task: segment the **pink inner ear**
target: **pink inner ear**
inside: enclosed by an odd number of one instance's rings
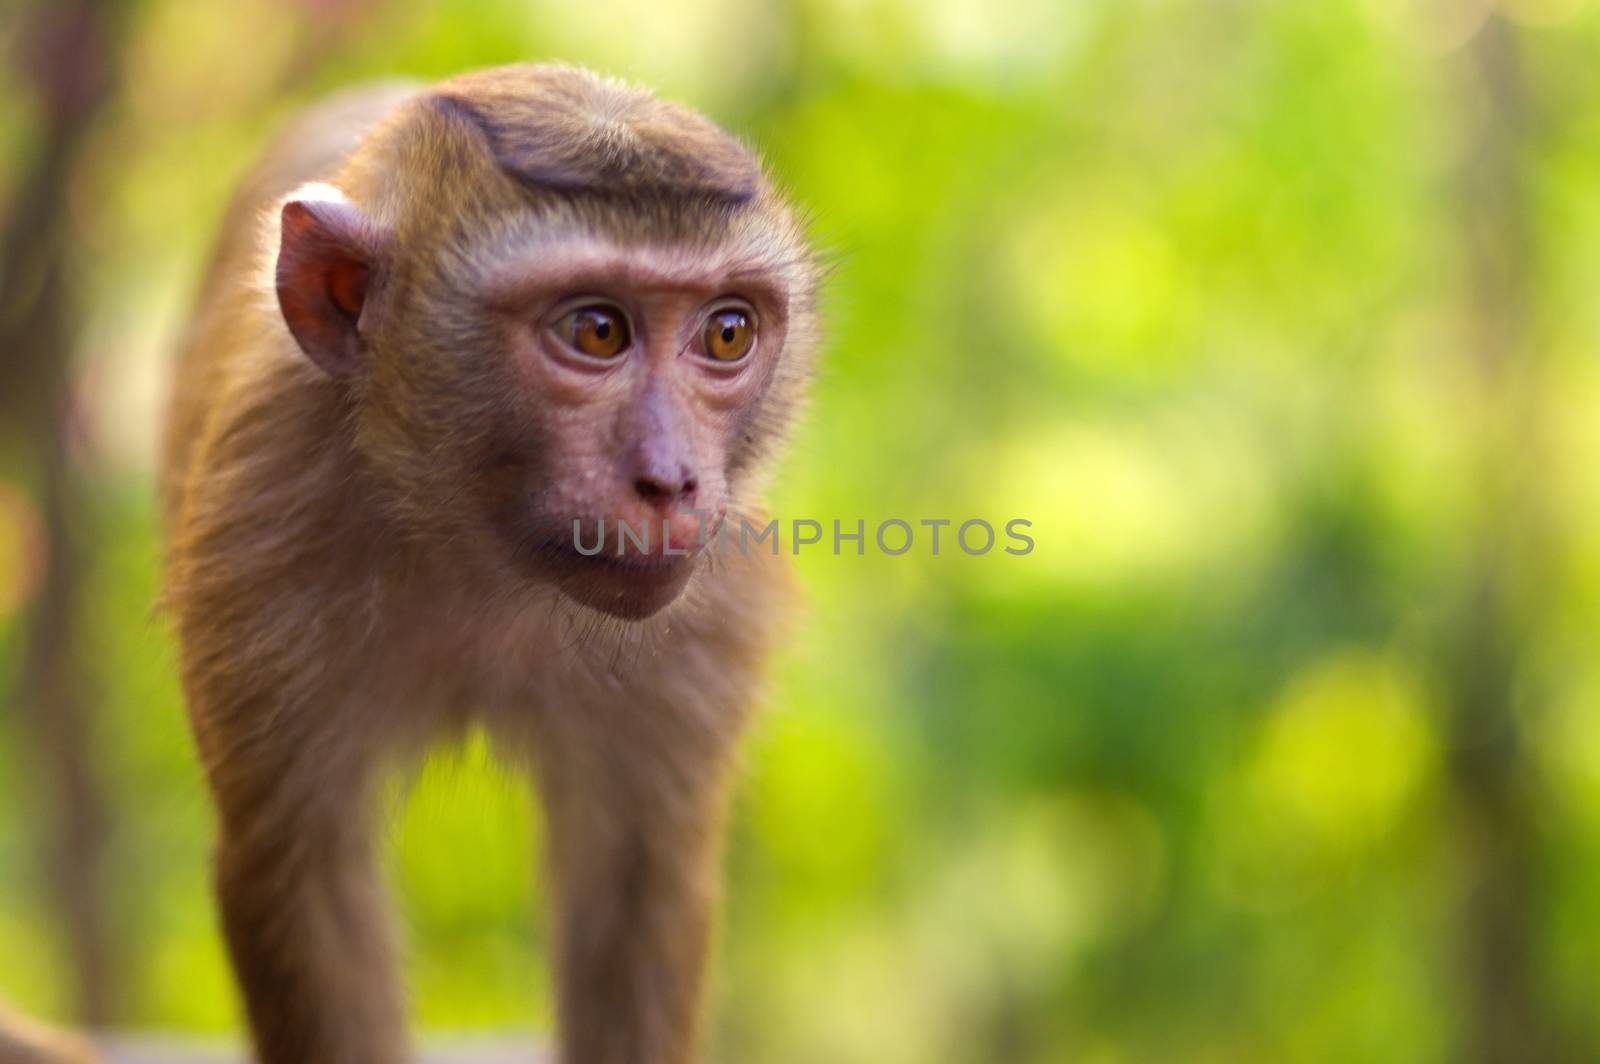
[[[370,270],[367,264],[351,260],[334,263],[328,279],[328,293],[330,299],[340,312],[353,320],[358,319],[365,300],[366,290]]]
[[[357,328],[381,241],[358,207],[344,200],[291,200],[283,206],[280,250],[276,270],[276,288],[282,315],[294,339],[313,362],[333,376],[351,376],[363,368],[366,346]]]

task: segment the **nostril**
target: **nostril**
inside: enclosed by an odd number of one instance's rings
[[[633,482],[637,494],[647,502],[658,503],[665,500],[671,493],[658,482],[650,478],[640,477]]]
[[[636,493],[644,500],[654,505],[662,505],[679,500],[686,500],[694,494],[698,485],[697,478],[690,474],[685,473],[674,482],[666,479],[649,476],[638,476],[633,483]]]

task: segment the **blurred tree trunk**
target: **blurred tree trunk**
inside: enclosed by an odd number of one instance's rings
[[[1460,917],[1463,976],[1467,984],[1464,1058],[1494,1063],[1563,1060],[1552,1020],[1538,994],[1539,859],[1528,767],[1521,755],[1518,717],[1522,656],[1541,582],[1536,571],[1544,505],[1538,454],[1541,365],[1530,334],[1537,260],[1525,174],[1530,108],[1515,29],[1502,17],[1492,14],[1468,48],[1462,118],[1466,135],[1460,173],[1460,213],[1466,273],[1464,324],[1478,390],[1475,432],[1480,511],[1469,577],[1444,657],[1452,701],[1449,770],[1460,820],[1459,857],[1466,885]]]
[[[37,828],[45,853],[47,885],[68,943],[80,1020],[96,1027],[106,1024],[115,994],[107,918],[102,891],[102,858],[108,833],[108,810],[93,755],[92,699],[78,646],[83,569],[91,534],[72,460],[74,430],[69,377],[74,328],[69,255],[69,190],[88,130],[111,85],[111,22],[107,5],[87,0],[44,2],[21,10],[17,65],[35,89],[38,114],[33,154],[19,163],[20,179],[0,241],[0,396],[8,422],[21,429],[47,534],[46,568],[38,596],[28,617],[15,703],[22,714],[27,751],[44,814]]]

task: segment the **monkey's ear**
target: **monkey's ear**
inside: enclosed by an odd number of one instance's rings
[[[366,344],[360,327],[370,284],[386,243],[382,234],[353,203],[332,186],[306,186],[284,203],[281,213],[281,239],[275,277],[278,302],[290,332],[308,357],[331,376],[346,377],[359,373],[365,364]]]

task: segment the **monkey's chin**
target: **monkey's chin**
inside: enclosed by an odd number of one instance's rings
[[[583,605],[623,620],[643,620],[655,614],[676,600],[685,588],[694,569],[694,557],[617,557],[605,554],[584,556],[572,551],[556,566],[555,583],[564,594]]]

